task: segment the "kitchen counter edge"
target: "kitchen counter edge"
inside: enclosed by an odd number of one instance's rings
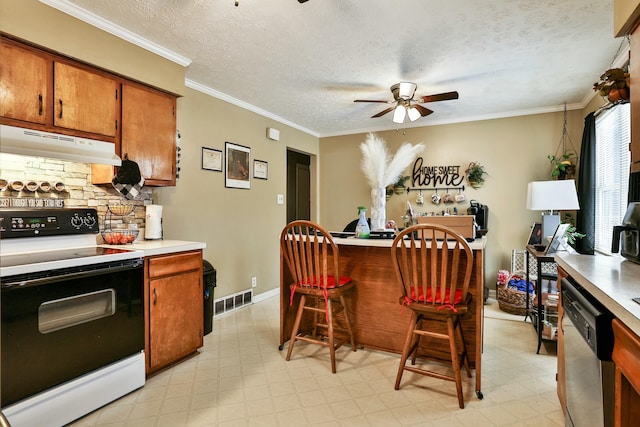
[[[558,253],[554,255],[555,260],[575,281],[600,302],[636,334],[640,336],[640,305],[631,299],[640,296],[640,265],[627,260],[619,255],[608,256],[604,255],[585,255],[562,253]]]
[[[132,244],[123,246],[121,245],[102,245],[100,246],[124,249],[129,249],[142,251],[145,257],[181,252],[202,249],[206,248],[206,243],[200,242],[173,240],[145,240],[133,242]]]

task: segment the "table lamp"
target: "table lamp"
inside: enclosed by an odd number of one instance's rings
[[[536,181],[528,183],[527,200],[527,209],[543,211],[542,216],[542,231],[543,243],[546,242],[546,238],[553,236],[557,227],[560,223],[560,218],[559,213],[553,211],[568,210],[578,210],[580,209],[574,180],[554,180],[552,181]]]

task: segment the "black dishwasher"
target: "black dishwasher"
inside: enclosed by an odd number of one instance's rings
[[[567,404],[564,426],[581,427],[613,426],[614,394],[614,365],[611,359],[613,347],[612,314],[579,285],[567,279],[562,279],[561,286],[564,315],[562,325],[564,333]]]

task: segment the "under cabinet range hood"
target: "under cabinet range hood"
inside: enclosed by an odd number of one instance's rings
[[[115,153],[115,145],[109,142],[52,133],[4,125],[0,125],[0,152],[4,153],[53,158],[82,163],[103,164],[121,166],[121,160]]]

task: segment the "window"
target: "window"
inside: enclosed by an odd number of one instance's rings
[[[630,161],[629,145],[630,141],[630,103],[616,106],[599,115],[596,120],[596,158],[595,219],[595,250],[601,252],[609,254],[611,250],[612,232],[614,225],[620,225],[627,210],[627,203]]]

